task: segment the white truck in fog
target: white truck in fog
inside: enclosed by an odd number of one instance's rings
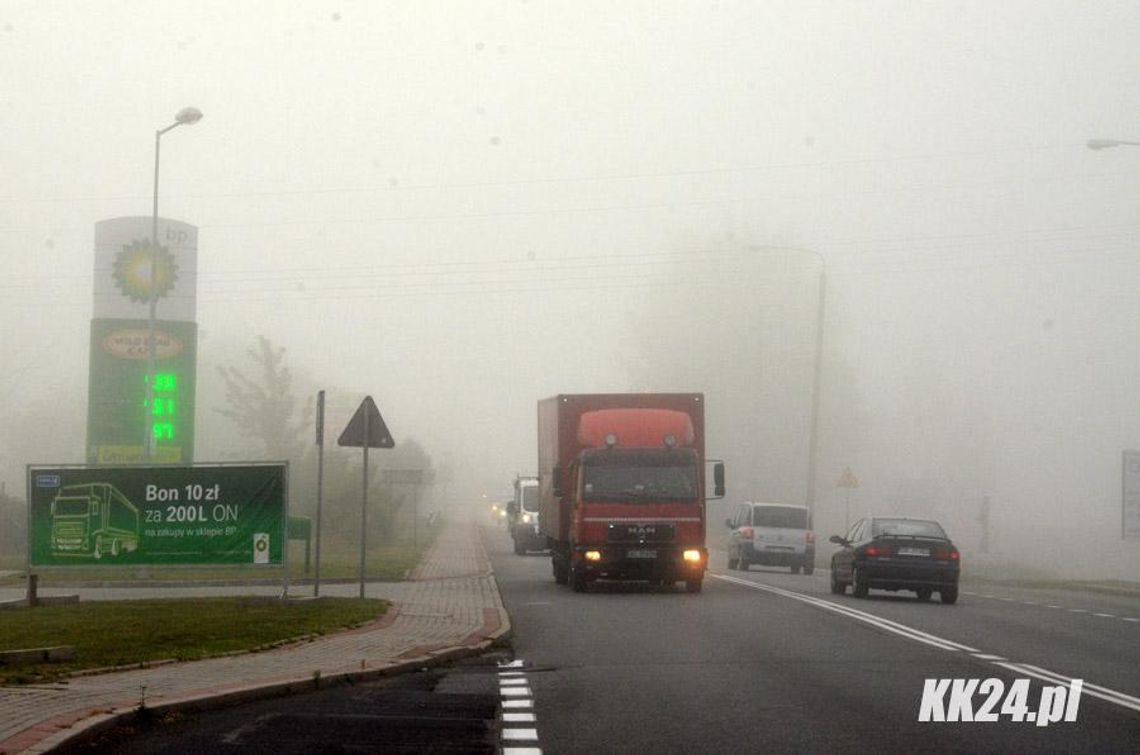
[[[546,536],[541,533],[539,526],[539,482],[537,477],[517,476],[514,485],[514,496],[509,508],[509,530],[514,543],[514,553],[522,555],[529,551],[544,550],[548,547]]]

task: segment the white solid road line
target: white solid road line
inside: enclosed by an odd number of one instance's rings
[[[710,574],[712,577],[750,588],[770,592],[811,604],[868,623],[895,634],[942,649],[954,651],[979,652],[977,649],[951,641],[893,621],[829,601],[793,591],[778,588],[727,575]]]
[[[1070,677],[1032,665],[1003,662],[1004,657],[986,654],[981,651],[923,631],[821,598],[726,575],[715,574],[710,572],[708,576],[738,585],[787,597],[851,618],[871,624],[894,634],[950,652],[966,651],[978,658],[1015,672],[1051,682],[1067,685],[1072,681]],[[1121,692],[1084,681],[1084,693],[1128,709],[1140,711],[1140,699]]]

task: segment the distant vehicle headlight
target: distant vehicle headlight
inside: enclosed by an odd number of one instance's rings
[[[524,523],[528,524],[532,522],[535,518],[529,513],[524,513],[522,518]]]
[[[683,553],[683,559],[688,562],[700,562],[701,558],[700,551],[696,550],[685,550]]]

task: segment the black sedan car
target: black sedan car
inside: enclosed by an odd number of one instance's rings
[[[899,517],[868,517],[855,523],[844,537],[834,535],[828,540],[842,546],[831,558],[831,592],[841,595],[852,584],[854,597],[865,598],[871,588],[891,591],[914,590],[920,601],[927,601],[937,590],[943,603],[952,604],[957,602],[961,555],[940,525],[936,521]]]

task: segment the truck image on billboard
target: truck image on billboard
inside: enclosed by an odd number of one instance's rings
[[[240,465],[28,467],[29,532],[29,566],[225,565],[230,564],[279,565],[283,563],[287,516],[287,466],[283,464],[244,464]]]
[[[61,488],[51,504],[51,552],[53,556],[71,556],[99,559],[106,555],[117,557],[123,552],[132,552],[137,549],[139,540],[139,510],[112,485],[105,483],[79,484]]]

